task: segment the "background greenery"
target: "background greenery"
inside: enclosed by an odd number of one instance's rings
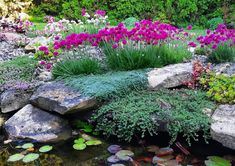
[[[140,20],[143,19],[151,19],[160,20],[164,22],[168,22],[175,25],[184,27],[191,23],[195,25],[206,27],[210,27],[211,22],[217,21],[221,21],[220,17],[221,18],[225,19],[226,23],[231,23],[235,18],[235,4],[232,3],[232,0],[144,0],[101,0],[59,0],[34,0],[34,5],[30,11],[32,15],[39,16],[51,15],[62,18],[75,19],[81,19],[81,9],[86,8],[90,14],[91,13],[98,9],[102,9],[106,11],[110,19],[112,24],[122,21],[127,18],[134,17]],[[211,21],[211,19],[215,19]]]

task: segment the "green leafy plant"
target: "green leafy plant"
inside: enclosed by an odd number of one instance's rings
[[[114,70],[132,70],[146,68],[150,68],[159,67],[170,64],[179,63],[186,59],[190,58],[191,54],[186,50],[185,52],[183,48],[178,47],[174,47],[166,45],[158,46],[148,45],[144,45],[140,44],[134,45],[133,43],[129,43],[119,48],[112,48],[111,45],[106,43],[105,45],[104,43],[104,52],[107,58],[107,63],[110,68]]]
[[[216,30],[217,25],[220,24],[224,24],[224,22],[222,18],[220,17],[216,17],[211,19],[208,21],[208,24],[209,28],[214,30],[215,28]]]
[[[89,96],[97,98],[99,100],[110,100],[119,96],[123,96],[129,93],[134,90],[138,90],[147,89],[147,76],[146,74],[147,70],[140,71],[136,70],[138,71],[118,72],[110,72],[105,74],[84,76],[74,77],[67,78],[62,80],[63,81],[68,85],[78,90],[83,94]]]
[[[235,102],[235,76],[231,76],[231,77],[223,75],[215,75],[214,73],[210,73],[212,74],[201,77],[200,82],[203,86],[204,88],[208,89],[206,94],[207,94],[208,97],[217,102],[221,103],[225,103],[234,104]]]
[[[205,165],[208,166],[232,166],[232,165],[229,161],[217,156],[210,156],[209,155],[208,160],[205,161]]]
[[[84,74],[95,74],[101,71],[101,68],[97,60],[89,58],[81,58],[83,59],[75,60],[67,60],[60,62],[58,62],[55,66],[52,71],[53,76],[56,78],[62,76],[70,76]]]
[[[133,28],[135,23],[140,21],[136,18],[134,17],[130,17],[126,19],[125,18],[124,23],[125,27],[129,28]]]
[[[94,131],[94,126],[91,124],[90,124],[87,122],[79,120],[76,120],[74,123],[75,127],[81,130],[86,133],[92,133],[94,135],[99,135],[97,134],[99,133]]]
[[[175,141],[178,134],[182,133],[190,144],[190,138],[197,140],[197,132],[202,131],[204,132],[204,137],[208,139],[208,132],[210,127],[209,118],[201,111],[206,108],[214,109],[215,105],[207,99],[206,95],[203,91],[181,90],[164,90],[155,92],[142,91],[138,92],[133,92],[121,98],[102,106],[91,118],[92,122],[96,123],[96,130],[108,137],[112,135],[116,136],[120,139],[127,141],[129,141],[135,136],[139,135],[143,138],[147,133],[151,135],[157,134],[159,123],[163,121],[172,138],[171,143]]]
[[[208,61],[214,63],[232,62],[234,62],[235,60],[235,49],[234,47],[230,47],[229,43],[225,43],[223,44],[219,44],[217,48],[212,50],[211,54],[208,57]]]

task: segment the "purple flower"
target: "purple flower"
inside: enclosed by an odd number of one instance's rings
[[[94,13],[103,17],[104,17],[106,13],[106,11],[102,10],[98,10]]]
[[[52,68],[52,64],[48,63],[47,65],[46,63],[46,69],[49,70]]]
[[[208,30],[206,31],[207,35],[209,35],[211,31],[210,29],[206,29]]]
[[[42,60],[40,61],[39,62],[40,65],[45,65],[47,63],[43,60]]]
[[[56,56],[59,54],[59,53],[55,51],[54,53],[53,51],[53,55]]]
[[[196,47],[197,45],[193,42],[189,42],[188,45],[192,47]]]
[[[121,42],[125,45],[128,43],[126,42],[128,41],[124,40]]]
[[[118,44],[113,44],[115,45],[112,45],[113,50],[114,49],[118,48]]]
[[[86,12],[86,9],[84,8],[82,8],[82,16],[85,16]]]
[[[188,25],[187,30],[192,30],[192,25],[190,25],[192,24]]]
[[[45,46],[40,46],[39,49],[41,51],[47,51],[49,49]]]
[[[213,44],[212,47],[212,49],[217,49],[218,45],[217,44]]]
[[[55,40],[59,40],[61,38],[59,36],[55,36]]]

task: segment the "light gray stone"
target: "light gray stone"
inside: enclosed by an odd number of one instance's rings
[[[72,131],[67,121],[55,115],[53,115],[49,113],[37,108],[29,104],[20,110],[9,119],[6,121],[4,127],[9,137],[9,139],[15,140],[20,139],[31,139],[36,141],[45,143],[48,142],[56,142],[66,140],[70,138],[72,134]]]
[[[30,100],[32,104],[37,106],[38,107],[49,111],[53,111],[57,112],[61,114],[75,113],[79,111],[85,110],[94,107],[96,104],[96,100],[93,98],[84,96],[70,87],[67,86],[62,83],[56,82],[49,82],[39,87],[33,95]]]
[[[191,63],[180,63],[182,64],[178,64],[166,66],[162,68],[158,68],[154,69],[148,73],[148,81],[149,87],[151,90],[155,90],[161,88],[172,88],[180,86],[184,83],[182,82],[190,81],[192,78],[192,73],[193,68]]]
[[[9,90],[7,90],[1,94],[0,99],[0,105],[2,113],[6,113],[20,109],[25,106],[25,105],[29,103],[29,100],[32,94],[32,91],[23,90],[11,89]]]
[[[224,146],[235,150],[235,105],[220,105],[215,111],[213,115],[212,115],[211,134],[212,138],[217,141],[223,144]]]

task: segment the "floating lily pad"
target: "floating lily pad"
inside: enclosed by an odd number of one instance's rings
[[[78,144],[74,144],[73,147],[75,150],[84,150],[86,148],[86,144],[82,143]]]
[[[132,151],[126,150],[122,150],[118,151],[115,155],[121,160],[126,161],[130,160],[130,158],[134,156],[134,153]]]
[[[108,156],[107,161],[110,163],[116,163],[120,161],[120,160],[117,156],[113,155],[109,157]]]
[[[9,162],[13,162],[18,161],[24,158],[24,155],[22,154],[17,154],[19,153],[12,155],[8,158],[7,162],[8,161]]]
[[[159,151],[158,151],[155,153],[158,157],[170,155],[174,152],[172,148],[168,147],[164,147],[166,148],[160,148]]]
[[[231,166],[231,163],[229,161],[217,156],[210,156],[209,155],[208,160],[205,161],[205,165],[208,166]]]
[[[15,148],[19,149],[23,147],[21,146],[16,146]]]
[[[53,148],[53,147],[49,145],[44,145],[46,146],[42,146],[39,150],[39,152],[44,153],[51,151]]]
[[[99,145],[103,143],[99,140],[89,140],[91,141],[87,141],[86,144],[87,145],[89,146],[94,145]]]
[[[23,162],[26,163],[28,163],[38,159],[39,158],[39,154],[34,153],[30,153],[28,154],[23,158]]]
[[[74,140],[75,145],[76,144],[80,144],[85,142],[85,139],[84,138],[81,138]]]
[[[123,149],[118,145],[110,145],[107,150],[112,154],[115,154],[119,151]]]
[[[24,149],[34,148],[33,147],[35,146],[31,143],[25,143],[27,144],[23,144],[22,147]]]

